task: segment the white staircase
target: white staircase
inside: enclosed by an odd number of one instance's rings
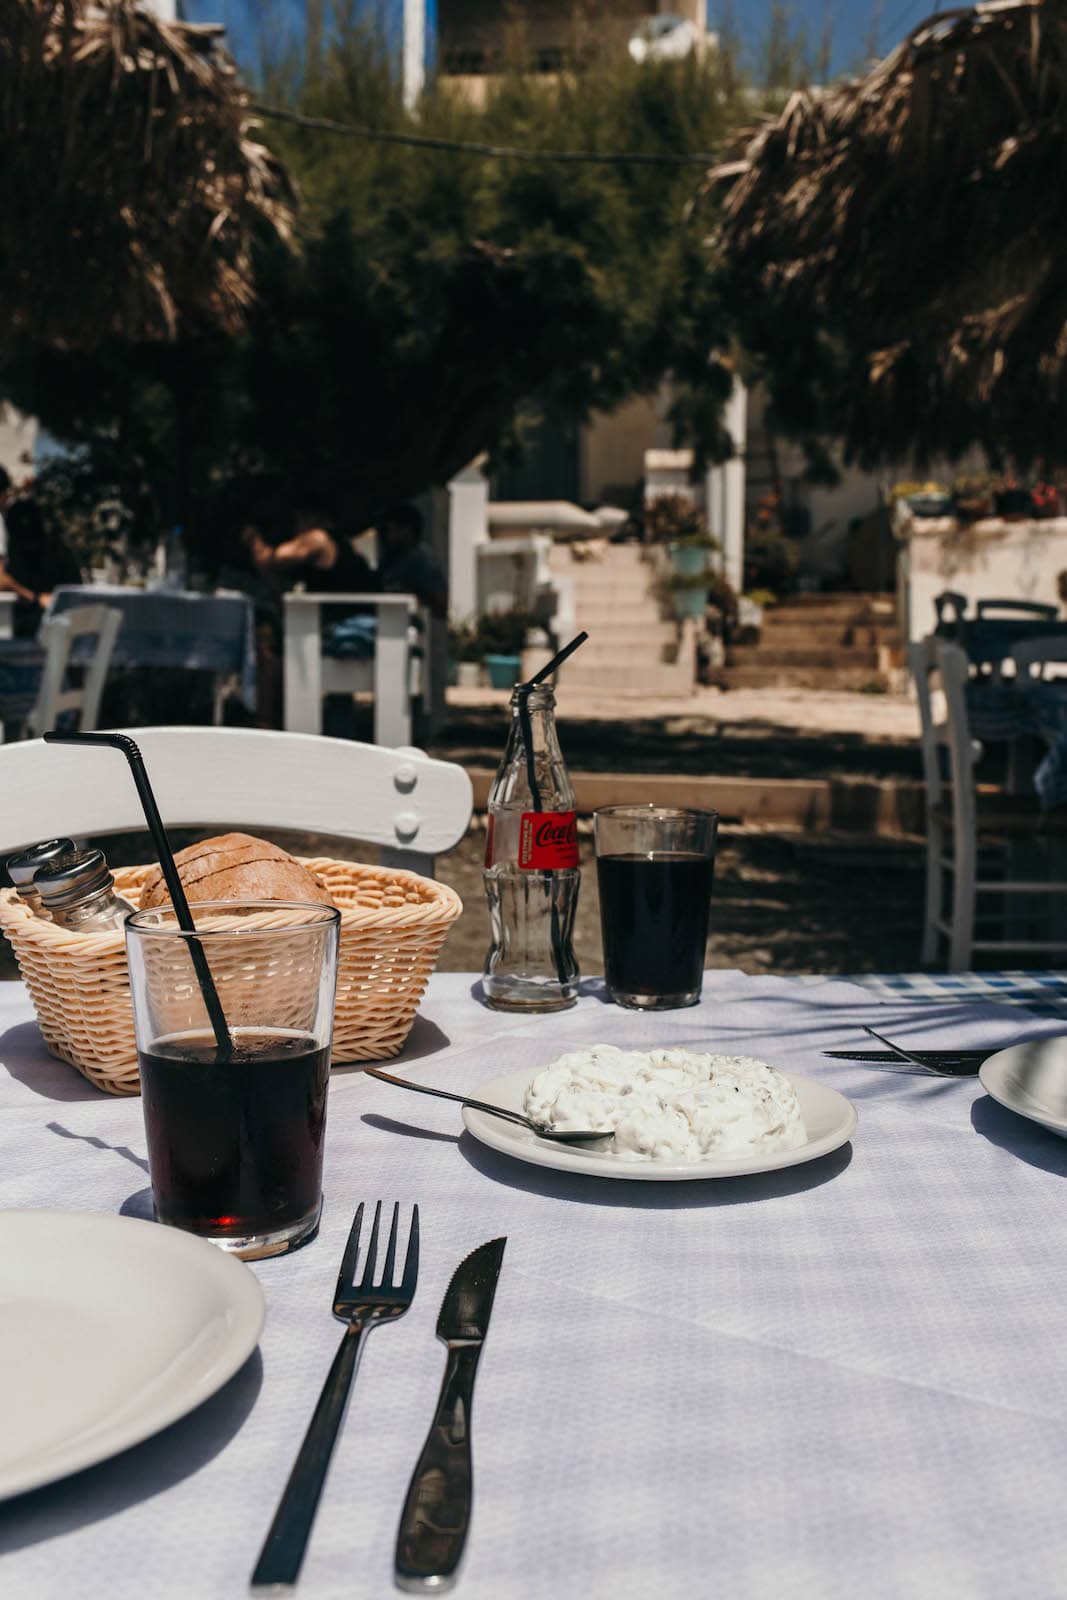
[[[569,544],[556,543],[550,553],[550,568],[555,577],[566,578],[573,587],[575,624],[589,633],[589,639],[565,667],[567,691],[661,697],[692,694],[696,686],[696,628],[692,621],[680,623],[664,616],[654,588],[657,570],[642,558],[642,547],[631,544],[598,546],[599,553],[579,560]]]

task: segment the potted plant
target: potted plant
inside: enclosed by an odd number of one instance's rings
[[[663,587],[677,618],[702,617],[717,576],[711,565],[711,556],[720,549],[719,542],[709,534],[702,511],[682,494],[660,496],[647,506],[645,516],[646,542],[665,548],[671,568]]]
[[[476,626],[469,622],[450,624],[448,632],[449,644],[450,678],[458,687],[471,688],[480,686],[482,677],[481,650]]]
[[[527,611],[513,607],[508,611],[484,614],[479,617],[476,624],[478,648],[492,687],[510,689],[519,678],[522,652],[526,642],[527,634],[535,620]]]

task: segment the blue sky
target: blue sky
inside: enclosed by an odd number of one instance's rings
[[[803,24],[813,38],[820,35],[828,9],[833,22],[834,70],[851,70],[859,63],[872,28],[872,17],[877,21],[877,36],[882,54],[892,47],[918,22],[937,8],[934,0],[786,0],[796,21]],[[251,19],[264,16],[265,0],[185,0],[184,11],[191,21],[223,20],[230,31],[232,44],[239,57],[251,34]],[[770,10],[771,0],[733,0],[732,10],[748,49],[756,52]],[[303,16],[303,0],[269,0],[279,26],[299,27]],[[716,27],[722,0],[709,0],[709,26]],[[392,0],[399,9],[400,0]]]

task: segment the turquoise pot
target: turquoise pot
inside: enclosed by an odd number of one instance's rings
[[[672,603],[675,616],[679,619],[690,618],[702,619],[706,607],[707,591],[703,589],[672,590]]]
[[[520,655],[509,655],[489,654],[484,659],[491,686],[496,689],[511,689],[518,680],[520,672]]]
[[[687,577],[699,575],[706,571],[709,550],[703,547],[672,544],[668,548],[673,572],[677,575]]]

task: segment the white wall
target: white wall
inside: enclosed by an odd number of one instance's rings
[[[1016,599],[1058,605],[1057,578],[1067,570],[1067,518],[1013,522],[992,519],[961,528],[951,519],[907,519],[898,530],[903,537],[899,559],[900,588],[904,592],[907,635],[913,641],[931,632],[936,623],[935,595],[950,589],[968,597],[967,613],[973,614],[976,599]]]

